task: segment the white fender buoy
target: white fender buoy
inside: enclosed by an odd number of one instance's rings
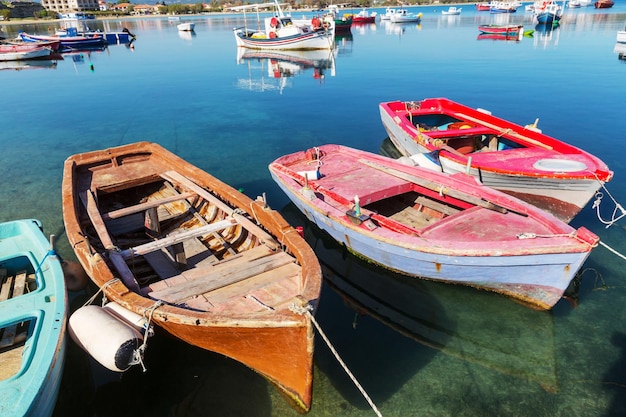
[[[142,358],[142,352],[140,348],[143,342],[143,336],[135,327],[121,320],[108,309],[93,305],[88,305],[80,308],[70,316],[68,329],[71,337],[77,344],[103,366],[114,372],[124,372],[132,366],[141,362]]]
[[[109,302],[103,307],[105,310],[119,319],[135,328],[138,331],[146,338],[146,330],[148,330],[147,336],[150,337],[153,335],[152,329],[147,329],[147,319],[143,316],[127,309],[123,307],[119,304],[115,302]]]

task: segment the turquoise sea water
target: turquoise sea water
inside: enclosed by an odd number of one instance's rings
[[[351,36],[339,38],[333,56],[312,57],[323,62],[317,70],[263,59],[238,60],[232,28],[244,24],[241,15],[189,17],[196,25],[194,34],[180,34],[165,17],[94,22],[92,26],[115,31],[125,26],[138,36],[132,48],[120,44],[101,51],[75,53],[47,68],[0,70],[0,221],[31,217],[42,219],[47,234],[55,234],[62,257],[73,258],[64,234],[61,207],[62,162],[71,154],[143,140],[155,141],[253,197],[265,192],[269,202],[295,224],[305,223],[271,179],[266,166],[278,156],[325,143],[338,143],[378,153],[386,136],[377,107],[382,101],[446,97],[524,125],[537,119],[544,132],[580,147],[602,158],[616,173],[601,203],[601,215],[609,219],[614,208],[610,197],[625,204],[623,142],[624,94],[626,90],[626,65],[614,50],[616,33],[626,25],[626,5],[618,3],[611,10],[568,9],[559,28],[516,41],[477,40],[479,23],[523,23],[526,29],[536,29],[529,14],[493,15],[475,12],[472,5],[464,5],[461,16],[441,16],[442,7],[419,7],[424,16],[421,24],[392,25],[384,22],[351,28]],[[550,312],[535,312],[499,296],[470,289],[407,279],[367,265],[346,254],[310,227],[306,235],[324,265],[327,279],[316,319],[383,416],[626,416],[626,286],[625,261],[602,247],[595,249],[584,267],[577,308],[564,299]],[[271,385],[242,365],[159,335],[148,343],[146,374],[135,368],[122,376],[105,373],[72,346],[55,416],[296,416]],[[319,337],[316,341],[314,400],[310,416],[362,416],[375,415]],[[590,204],[571,224],[588,227],[617,252],[626,253],[624,219],[606,230]],[[46,33],[55,23],[37,25],[0,25],[7,37],[22,31]],[[377,310],[373,315],[348,296],[359,297]],[[393,328],[376,319],[376,315],[387,318]]]

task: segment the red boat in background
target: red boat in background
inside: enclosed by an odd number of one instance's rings
[[[551,213],[565,222],[569,222],[590,200],[604,183],[611,180],[613,173],[600,159],[576,147],[544,134],[534,125],[521,126],[494,116],[486,110],[471,108],[444,98],[430,98],[419,101],[393,101],[380,104],[381,119],[391,141],[407,162],[449,173],[466,172],[479,179],[483,184],[508,193]]]
[[[364,24],[375,23],[377,15],[375,11],[371,13],[364,9],[363,9],[358,13],[352,16],[352,23],[355,24]]]
[[[523,32],[523,25],[479,25],[478,28],[479,31],[484,34],[491,34],[512,36],[516,36]]]
[[[609,8],[613,7],[614,3],[614,1],[610,0],[599,0],[594,3],[594,7],[597,9],[605,8]]]
[[[479,11],[490,11],[491,6],[490,5],[489,3],[476,3],[476,10]]]

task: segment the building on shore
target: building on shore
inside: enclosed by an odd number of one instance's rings
[[[99,10],[98,0],[41,0],[41,4],[46,10],[55,12],[60,13],[82,11],[92,11]]]

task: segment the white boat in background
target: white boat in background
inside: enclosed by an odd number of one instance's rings
[[[294,19],[288,15],[284,14],[279,3],[275,2],[232,7],[228,10],[244,12],[244,26],[233,29],[237,46],[254,49],[277,50],[305,50],[332,49],[334,45],[334,21],[322,20],[318,17],[314,17],[310,20]],[[248,23],[245,13],[250,10],[255,11],[257,15],[255,20],[257,28],[253,28]],[[261,19],[260,9],[274,8],[275,12],[272,16]]]
[[[409,12],[405,9],[397,9],[395,13],[389,17],[392,23],[400,23],[419,22],[421,21],[422,13],[417,13]]]
[[[381,14],[381,21],[384,20],[390,20],[391,16],[396,13],[396,10],[398,9],[392,8],[386,8],[385,13],[383,14]]]
[[[462,8],[459,8],[452,6],[446,10],[442,11],[442,15],[460,15],[461,13]]]
[[[626,43],[626,27],[625,29],[617,32],[616,41],[619,43]]]
[[[195,23],[189,22],[185,22],[177,25],[177,29],[180,31],[193,31],[195,27]]]

